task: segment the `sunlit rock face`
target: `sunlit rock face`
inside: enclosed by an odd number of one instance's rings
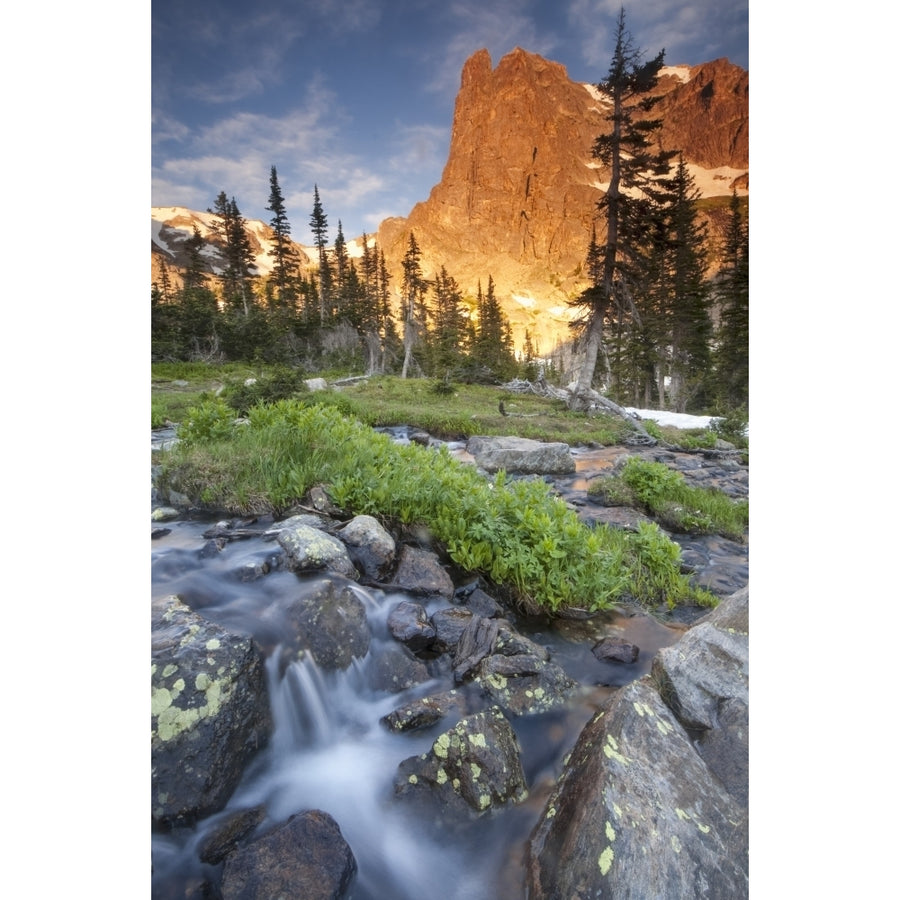
[[[591,154],[596,138],[610,129],[607,103],[594,85],[571,81],[564,66],[517,47],[494,66],[486,49],[479,50],[464,63],[454,112],[448,157],[442,176],[428,198],[415,205],[407,217],[386,218],[369,240],[377,240],[397,291],[402,277],[402,260],[412,231],[420,248],[423,277],[432,278],[443,266],[457,281],[473,316],[477,313],[478,285],[486,290],[492,277],[496,295],[511,325],[516,348],[522,350],[526,329],[539,353],[549,353],[558,342],[568,339],[573,312],[566,302],[587,287],[583,265],[594,224],[600,241],[606,230],[596,208],[610,175]],[[749,74],[724,58],[694,66],[667,66],[662,70],[657,89],[663,98],[650,114],[663,120],[659,141],[664,150],[680,150],[703,198],[749,193]],[[206,252],[212,272],[223,264],[214,250],[213,215],[170,206],[151,210],[153,278],[159,278],[159,261],[164,259],[176,284],[187,259],[185,244],[195,226],[210,244]],[[260,274],[271,272],[272,230],[266,223],[249,219],[247,227]],[[709,224],[714,246],[729,221],[726,205],[700,211]],[[302,266],[315,266],[315,249],[296,245]],[[713,245],[711,269],[718,269],[717,251]],[[605,65],[596,71],[598,81],[607,74]]]
[[[445,266],[474,303],[479,281],[485,290],[490,275],[520,349],[526,328],[545,352],[567,337],[572,313],[565,301],[585,288],[584,259],[595,220],[599,240],[605,232],[596,207],[610,176],[591,155],[596,136],[609,131],[608,106],[594,86],[571,81],[564,66],[518,48],[493,67],[487,50],[478,50],[464,65],[455,109],[448,160],[441,179],[425,202],[417,204],[407,217],[383,221],[377,236],[391,270],[398,271],[411,231],[416,235],[426,276]],[[747,193],[749,163],[748,72],[722,59],[700,66],[665,67],[658,86],[663,98],[652,114],[663,119],[662,147],[682,150],[703,197]],[[710,223],[717,232],[725,223],[713,213]]]

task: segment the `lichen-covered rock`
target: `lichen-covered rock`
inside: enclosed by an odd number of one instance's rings
[[[724,599],[715,610],[688,630],[678,643],[659,652],[653,661],[651,673],[663,698],[684,727],[700,734],[696,741],[696,747],[708,766],[720,779],[733,796],[746,806],[749,791],[749,589],[745,588]]]
[[[501,470],[516,474],[569,474],[575,472],[575,462],[568,445],[560,442],[545,442],[519,437],[502,437],[474,436],[468,439],[467,450],[474,458],[477,465],[486,472],[493,473]]]
[[[328,576],[322,576],[316,581],[305,582],[301,594],[288,601],[281,601],[267,608],[262,617],[265,623],[276,628],[283,636],[283,651],[288,657],[301,658],[306,652],[311,652],[318,666],[326,670],[343,670],[349,667],[354,658],[363,658],[368,651],[371,635],[364,605],[348,583]]]
[[[224,807],[254,753],[268,742],[272,726],[262,651],[251,638],[233,633],[198,616],[177,597],[169,597],[154,604],[151,637],[151,755],[152,819],[157,827],[187,824]]]
[[[701,758],[686,732],[656,691],[648,676],[617,691],[606,710],[598,713],[582,731],[560,781],[528,843],[526,865],[527,893],[534,900],[554,900],[608,896],[623,900],[702,898],[738,900],[748,896],[747,810],[729,794]]]
[[[360,515],[355,517],[339,531],[338,535],[347,547],[352,561],[369,579],[380,579],[394,561],[396,550],[396,542],[389,532],[372,516]]]
[[[523,801],[528,795],[520,757],[521,750],[514,731],[501,710],[495,707],[460,720],[455,727],[441,734],[434,742],[430,752],[402,761],[394,783],[397,794],[404,796],[424,796],[438,802],[445,811],[452,814],[476,812],[480,815],[493,808]]]
[[[477,668],[474,680],[494,702],[510,714],[519,716],[545,712],[567,706],[579,690],[579,684],[568,676],[560,666],[533,655],[520,654],[512,656],[493,654],[481,661]]]
[[[286,554],[289,568],[293,571],[302,572],[325,570],[354,579],[358,579],[358,573],[350,557],[347,547],[339,540],[323,531],[304,524],[297,524],[278,532],[277,541]]]
[[[339,900],[347,895],[357,869],[356,860],[336,821],[326,811],[310,810],[293,816],[285,823],[227,856],[223,870],[221,889],[223,900],[260,900],[266,898],[292,897],[306,900]]]
[[[394,733],[407,732],[429,727],[442,719],[452,712],[463,714],[466,710],[466,700],[464,695],[455,689],[442,693],[410,701],[381,718],[381,722]]]

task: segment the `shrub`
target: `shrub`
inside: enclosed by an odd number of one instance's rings
[[[288,398],[308,390],[304,382],[304,375],[302,371],[284,366],[277,366],[257,378],[229,384],[225,390],[224,395],[229,405],[240,415],[245,416],[253,406],[263,403],[269,403]]]

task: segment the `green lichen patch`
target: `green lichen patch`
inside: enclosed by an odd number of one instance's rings
[[[598,859],[598,864],[602,875],[607,875],[610,870],[614,857],[614,853],[611,847],[606,847]]]

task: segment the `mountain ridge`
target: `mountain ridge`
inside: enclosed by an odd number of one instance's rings
[[[526,331],[544,352],[568,337],[572,313],[566,302],[588,286],[581,270],[594,223],[601,238],[605,230],[595,208],[609,179],[591,153],[596,137],[608,129],[597,87],[570,80],[564,65],[516,47],[493,67],[487,49],[477,50],[464,64],[455,106],[448,157],[440,180],[406,217],[386,218],[370,238],[383,252],[397,293],[410,232],[416,235],[424,278],[431,278],[443,267],[456,279],[473,310],[478,286],[492,277],[496,295],[511,323],[515,344],[521,349]],[[662,96],[653,114],[663,120],[659,140],[662,148],[681,150],[701,196],[707,199],[749,194],[749,75],[724,58],[693,66],[663,67],[657,91]],[[213,214],[197,213],[177,206],[151,209],[153,273],[156,278],[160,258],[178,269],[180,248],[195,223],[206,238]],[[271,228],[261,221],[249,219],[247,227],[262,276],[270,270]],[[726,217],[715,214],[715,200],[700,212],[709,222],[713,239],[722,234]],[[351,258],[362,256],[361,237],[346,239]],[[317,257],[313,248],[295,245],[310,266]],[[208,252],[211,268],[215,269],[215,253]]]

